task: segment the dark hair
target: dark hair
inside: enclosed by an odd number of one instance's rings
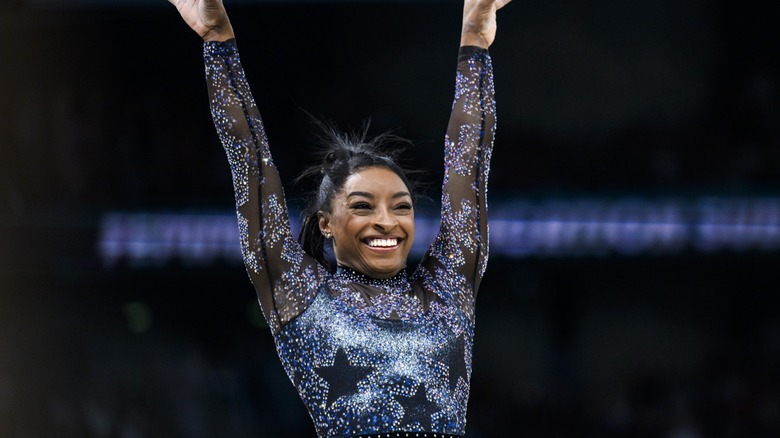
[[[320,153],[320,164],[314,165],[303,171],[296,182],[313,177],[316,188],[306,205],[303,215],[302,227],[298,239],[306,253],[312,256],[324,266],[331,267],[325,256],[325,238],[320,231],[318,212],[323,211],[331,212],[331,200],[342,188],[348,178],[360,170],[370,167],[384,167],[397,174],[414,198],[414,186],[406,174],[410,173],[397,164],[397,158],[402,149],[410,144],[409,141],[390,133],[384,133],[372,138],[367,138],[369,123],[365,123],[360,131],[348,133],[342,132],[331,123],[313,119],[320,132],[318,141],[325,146]]]

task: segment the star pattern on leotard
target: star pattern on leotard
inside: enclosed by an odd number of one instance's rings
[[[409,425],[417,423],[425,430],[431,430],[431,412],[436,412],[439,408],[437,403],[429,401],[426,394],[425,386],[421,383],[417,388],[416,392],[411,397],[399,397],[406,400],[401,401],[405,411],[401,423]]]
[[[315,372],[326,381],[328,385],[327,398],[327,405],[330,406],[342,396],[353,394],[358,390],[358,383],[369,375],[375,369],[372,367],[360,366],[356,366],[351,363],[347,354],[343,348],[338,348],[332,364],[320,367],[315,367]]]

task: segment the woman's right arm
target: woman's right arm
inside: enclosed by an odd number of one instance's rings
[[[230,24],[220,0],[170,0],[177,8],[185,20],[204,40],[204,58],[212,116],[220,139],[228,157],[235,192],[239,231],[243,258],[266,318],[273,332],[278,332],[282,325],[299,315],[314,298],[325,271],[313,258],[304,253],[291,231],[282,184],[271,156],[266,135],[258,109],[253,98],[241,64]]]

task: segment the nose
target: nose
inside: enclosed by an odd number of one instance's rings
[[[377,214],[373,225],[376,230],[386,233],[394,229],[398,225],[397,221],[390,211],[386,208],[381,208],[377,210]]]

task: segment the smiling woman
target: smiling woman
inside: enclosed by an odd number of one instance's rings
[[[475,297],[488,260],[487,179],[495,126],[495,111],[492,67],[487,48],[495,38],[495,13],[507,1],[465,0],[454,104],[445,140],[445,162],[440,231],[413,275],[406,275],[406,262],[414,237],[413,188],[392,157],[379,151],[387,136],[366,142],[365,135],[350,136],[333,131],[322,163],[307,174],[318,176],[319,186],[305,218],[301,243],[293,239],[280,177],[273,163],[263,125],[243,71],[230,23],[220,0],[172,0],[187,23],[204,39],[204,54],[212,115],[232,170],[243,258],[273,335],[282,364],[309,411],[320,437],[416,436],[456,437],[464,435],[471,371]],[[324,239],[331,240],[337,265],[334,273],[324,260]]]
[[[414,240],[414,207],[413,196],[414,186],[394,159],[394,154],[388,146],[396,147],[404,141],[390,134],[384,134],[370,140],[366,139],[367,126],[360,134],[350,135],[340,132],[333,127],[323,123],[317,123],[323,133],[321,140],[327,147],[323,152],[322,163],[306,170],[298,179],[313,177],[318,188],[306,208],[300,239],[305,252],[314,256],[321,265],[330,266],[324,255],[325,240],[330,240],[338,266],[349,267],[379,278],[385,278],[397,274],[406,264],[406,260]],[[353,252],[361,247],[352,243],[356,239],[346,240],[347,233],[342,230],[348,221],[354,227],[357,221],[373,229],[370,233],[366,230],[362,230],[362,244],[378,249],[380,245],[379,238],[395,238],[397,245],[381,245],[398,247],[392,253],[398,258],[396,265],[386,265],[378,272],[361,263]],[[371,233],[375,237],[372,245],[368,240]],[[384,210],[389,214],[383,217],[378,217]],[[397,221],[407,219],[402,223]]]
[[[394,276],[406,266],[406,261],[414,239],[414,215],[411,195],[407,186],[398,174],[384,167],[368,167],[354,173],[346,180],[342,189],[331,202],[330,211],[318,211],[320,229],[325,236],[332,239],[334,252],[338,265],[350,268],[376,278],[384,279]]]

